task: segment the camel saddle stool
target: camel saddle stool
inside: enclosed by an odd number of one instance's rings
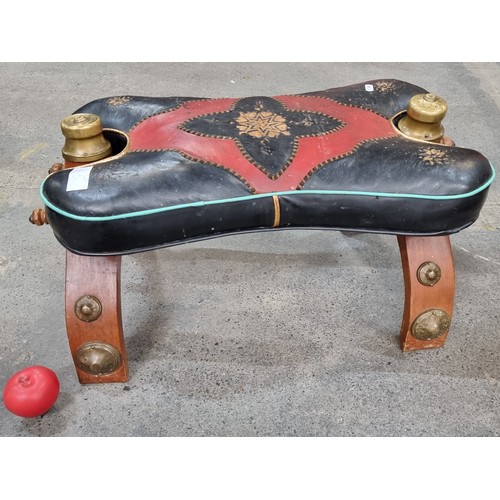
[[[128,378],[127,356],[121,320],[120,287],[121,256],[228,234],[278,229],[309,228],[397,235],[402,260],[405,302],[400,338],[402,351],[443,347],[452,321],[455,279],[450,235],[470,226],[477,219],[495,175],[489,161],[477,151],[458,147],[445,135],[441,124],[448,106],[443,99],[413,84],[389,79],[294,95],[218,98],[116,96],[99,99],[85,105],[62,121],[64,163],[54,163],[40,189],[44,209],[35,209],[29,219],[38,226],[47,223],[66,252],[66,322],[69,345],[80,383],[125,382]]]

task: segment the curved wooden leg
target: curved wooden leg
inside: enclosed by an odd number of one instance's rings
[[[405,291],[405,303],[400,338],[402,351],[406,351],[440,347],[444,345],[452,318],[455,287],[455,276],[452,250],[449,236],[418,237],[400,236],[398,238],[403,268]]]
[[[128,380],[128,366],[122,326],[120,286],[121,278],[121,257],[88,257],[66,252],[66,287],[65,292],[67,333],[71,352],[80,383],[124,382]]]

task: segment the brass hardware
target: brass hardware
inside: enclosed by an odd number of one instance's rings
[[[54,163],[50,168],[48,171],[48,174],[51,174],[64,169],[64,165],[61,163]]]
[[[102,159],[110,155],[112,147],[110,142],[106,140],[102,132],[103,129],[100,117],[94,114],[81,113],[69,116],[62,120],[61,125],[62,132],[66,139],[62,152],[63,157],[69,161],[79,163],[88,163]]]
[[[35,225],[40,226],[44,225],[45,224],[49,224],[48,219],[47,221],[46,213],[44,209],[34,209],[31,214],[29,218],[29,222]]]
[[[113,372],[121,365],[121,356],[118,350],[113,346],[109,344],[100,342],[88,342],[79,347],[76,353],[76,364],[78,368],[92,375],[105,375]]]
[[[92,296],[82,296],[75,304],[75,308],[74,308],[76,316],[81,320],[87,322],[92,322],[98,319],[101,314],[102,310],[102,306],[100,302],[96,297]]]
[[[440,280],[441,276],[441,270],[439,266],[433,262],[429,261],[422,264],[419,268],[417,272],[417,278],[420,283],[425,286],[433,286]]]
[[[441,123],[447,112],[448,106],[445,100],[433,94],[417,94],[410,99],[406,113],[403,116],[398,122],[397,126],[402,133],[414,139],[439,143],[443,141],[444,129]]]
[[[431,340],[439,337],[448,331],[451,323],[451,318],[445,311],[438,309],[432,309],[420,314],[414,321],[411,327],[411,332],[414,337],[420,340]]]

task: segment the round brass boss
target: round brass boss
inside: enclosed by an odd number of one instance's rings
[[[420,283],[425,286],[433,286],[440,280],[441,276],[441,270],[439,266],[433,262],[429,261],[422,264],[419,268],[417,272],[417,278]]]
[[[101,314],[102,310],[102,306],[100,302],[96,297],[92,296],[82,296],[75,304],[75,308],[74,308],[76,316],[81,320],[87,322],[91,322],[97,320]]]
[[[69,116],[61,120],[61,131],[66,139],[62,151],[63,157],[68,161],[80,163],[96,161],[104,158],[110,155],[112,148],[110,142],[106,140],[103,134],[103,128],[101,120],[98,115],[86,113],[82,113]]]
[[[88,342],[79,347],[76,353],[76,363],[77,367],[89,374],[96,375],[105,375],[113,372],[121,365],[121,356],[118,350],[113,346],[109,344],[100,342]]]
[[[444,311],[440,309],[432,309],[421,314],[415,319],[411,327],[411,332],[414,337],[420,340],[431,340],[439,337],[448,331],[451,323],[451,317]]]

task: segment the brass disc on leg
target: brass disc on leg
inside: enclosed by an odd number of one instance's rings
[[[75,313],[78,318],[83,321],[88,322],[92,322],[96,320],[100,317],[102,310],[102,306],[100,301],[96,297],[86,295],[88,296],[81,296],[75,304]]]
[[[414,321],[411,327],[411,332],[414,337],[420,340],[431,340],[439,337],[449,330],[451,322],[451,317],[444,311],[440,309],[431,309],[420,314]]]
[[[96,375],[105,375],[113,372],[121,365],[121,356],[118,350],[110,344],[98,342],[89,342],[80,346],[76,353],[76,363],[77,367],[89,374]]]
[[[429,261],[422,264],[419,268],[417,272],[417,278],[420,283],[425,286],[433,286],[440,280],[441,276],[441,270],[439,266],[431,261]]]

